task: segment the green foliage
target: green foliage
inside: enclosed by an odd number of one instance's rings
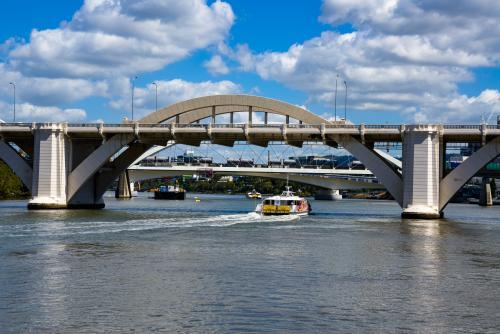
[[[274,179],[255,177],[234,177],[232,181],[228,181],[222,180],[220,176],[215,176],[209,179],[197,180],[189,178],[178,178],[177,183],[189,192],[200,193],[226,193],[230,192],[234,194],[242,193],[246,193],[254,189],[263,194],[279,194],[285,189],[286,181]],[[141,183],[141,189],[146,189],[157,188],[161,185],[173,185],[176,181],[172,179],[158,179],[148,180]],[[300,184],[293,182],[288,182],[294,191],[300,191],[303,196],[309,196],[315,192],[316,188],[312,186]]]
[[[0,199],[15,199],[27,197],[27,193],[21,181],[13,172],[4,162],[0,160]]]

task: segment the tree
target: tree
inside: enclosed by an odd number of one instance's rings
[[[21,181],[5,163],[0,159],[0,199],[14,199],[26,197],[27,193]]]

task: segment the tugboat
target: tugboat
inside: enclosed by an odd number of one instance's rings
[[[154,199],[169,200],[184,200],[185,198],[185,194],[186,194],[185,190],[176,185],[177,186],[160,186],[159,190],[154,191]]]
[[[261,193],[257,192],[254,188],[252,191],[247,193],[247,198],[252,199],[261,199],[262,197]]]
[[[265,198],[261,204],[258,204],[255,210],[258,213],[262,215],[300,215],[298,216],[308,215],[311,210],[311,206],[305,198],[297,196],[294,192],[291,191],[289,186],[286,186],[286,190],[281,193],[283,194]]]

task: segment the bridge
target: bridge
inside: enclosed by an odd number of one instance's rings
[[[407,125],[352,125],[341,122],[330,122],[304,109],[284,102],[262,97],[242,95],[218,95],[197,98],[181,102],[159,110],[137,121],[120,124],[16,123],[0,123],[0,158],[8,164],[20,178],[33,195],[27,206],[31,209],[73,208],[104,208],[102,196],[111,184],[138,158],[154,145],[165,145],[169,142],[198,146],[203,141],[231,147],[238,140],[263,147],[277,141],[300,147],[304,142],[320,142],[333,147],[341,146],[359,159],[377,178],[391,194],[402,208],[402,217],[435,218],[442,217],[444,209],[454,194],[485,165],[500,154],[500,128],[496,125],[449,125],[429,124]],[[447,175],[444,166],[444,155],[447,143],[479,142],[482,147]],[[383,157],[374,150],[374,142],[402,142],[402,166],[401,170],[389,159]],[[270,124],[268,114],[276,114],[285,118],[281,124]],[[234,124],[235,113],[245,113],[247,117],[244,124]],[[263,116],[263,124],[256,124],[253,117],[258,113]]]
[[[131,197],[132,189],[127,186],[135,182],[150,179],[188,175],[203,175],[248,176],[279,179],[285,179],[304,184],[313,185],[322,189],[319,193],[324,196],[331,195],[339,189],[384,189],[384,186],[377,181],[369,170],[346,170],[342,169],[298,168],[266,167],[239,167],[217,166],[151,166],[133,165],[126,170],[126,178],[127,182],[119,182],[118,188],[119,198]]]

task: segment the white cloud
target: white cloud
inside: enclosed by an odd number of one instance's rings
[[[0,77],[6,82],[14,82],[16,85],[16,95],[18,101],[32,103],[38,105],[48,106],[56,104],[75,102],[90,96],[106,96],[109,91],[108,83],[102,80],[94,81],[84,79],[68,78],[25,77],[19,72],[10,70],[4,65],[0,63]],[[10,86],[6,85],[0,85],[0,98],[7,99],[12,95]]]
[[[168,81],[157,81],[158,87],[158,107],[162,108],[171,104],[197,97],[211,95],[241,93],[242,89],[238,84],[226,80],[214,82],[215,81],[191,82],[180,79],[175,79]],[[138,118],[154,111],[155,105],[155,88],[152,83],[146,87],[136,87],[134,91],[134,109]],[[126,97],[112,102],[111,107],[122,110],[130,110],[130,95]]]
[[[213,55],[211,59],[203,63],[204,66],[211,74],[216,75],[224,75],[229,73],[229,69],[223,59],[220,55]]]
[[[470,68],[481,66],[493,66],[500,61],[500,27],[491,25],[500,17],[500,6],[494,3],[488,10],[487,1],[480,0],[480,8],[471,9],[470,16],[462,10],[456,10],[455,6],[472,7],[463,1],[437,6],[435,1],[385,0],[364,1],[356,0],[324,0],[321,21],[335,25],[352,23],[357,30],[348,33],[324,32],[319,36],[298,44],[291,45],[286,52],[273,52],[253,53],[247,45],[239,45],[228,57],[238,61],[242,71],[254,71],[263,79],[274,80],[294,89],[308,92],[311,101],[333,104],[336,75],[340,76],[339,85],[340,97],[344,92],[343,80],[347,81],[349,88],[349,109],[366,110],[396,111],[401,113],[410,121],[426,119],[430,121],[479,121],[481,112],[495,112],[499,101],[487,103],[483,101],[486,90],[477,97],[468,97],[458,93],[458,83],[475,80]]]
[[[73,16],[69,22],[63,22],[57,29],[33,30],[28,41],[10,38],[0,45],[0,55],[5,61],[0,62],[0,76],[7,82],[16,82],[18,102],[25,104],[25,108],[35,119],[42,119],[40,113],[47,112],[47,118],[63,119],[83,114],[49,106],[78,102],[87,98],[96,96],[108,98],[111,105],[126,105],[119,102],[128,98],[130,94],[130,75],[159,70],[199,49],[222,45],[235,19],[230,4],[218,0],[207,4],[206,0],[85,0],[83,5]],[[229,71],[220,57],[209,64],[213,72],[221,74]],[[12,96],[9,85],[1,85],[0,90],[0,100],[9,102]]]
[[[230,6],[223,1],[216,1],[209,6],[202,0],[166,0],[162,1],[152,0],[135,1],[131,0],[86,0],[81,9],[74,15],[72,20],[58,28],[32,32],[29,43],[18,46],[11,51],[9,62],[15,69],[28,76],[59,77],[94,77],[127,76],[140,72],[155,71],[174,61],[186,56],[192,51],[220,42],[225,38],[234,21],[234,15]]]
[[[16,104],[16,121],[21,122],[71,122],[84,121],[87,116],[85,110],[76,108],[71,108],[63,109],[56,107],[39,106],[26,103],[19,104]],[[0,101],[0,118],[5,121],[11,121],[13,118],[13,108],[11,104]]]

